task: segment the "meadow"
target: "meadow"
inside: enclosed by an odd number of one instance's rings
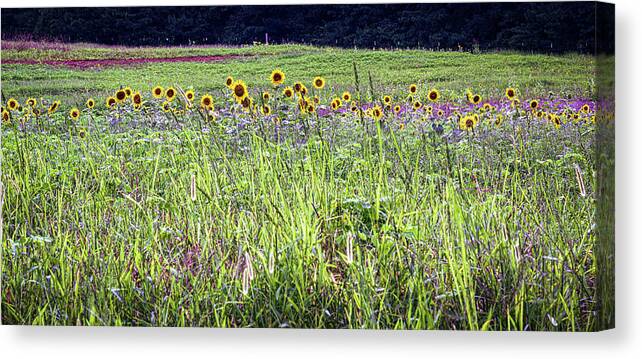
[[[595,169],[594,141],[597,127],[612,121],[595,119],[600,109],[610,106],[596,101],[594,58],[583,55],[550,56],[503,52],[479,54],[422,50],[352,50],[293,45],[238,47],[152,48],[103,47],[87,44],[28,44],[2,42],[2,324],[244,327],[591,331],[598,329]],[[209,61],[177,60],[202,55]]]

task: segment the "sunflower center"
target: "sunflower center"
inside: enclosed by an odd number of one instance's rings
[[[235,87],[234,92],[237,97],[243,97],[245,91],[242,85],[238,85],[236,86]]]

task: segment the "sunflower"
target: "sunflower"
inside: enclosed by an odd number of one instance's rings
[[[474,104],[478,104],[480,103],[482,99],[480,95],[476,94],[474,94],[470,96],[470,102]]]
[[[112,96],[109,96],[106,100],[106,105],[109,109],[110,108],[114,107],[117,102],[116,98]]]
[[[209,110],[211,110],[213,106],[213,99],[211,95],[207,94],[206,94],[201,97],[200,104],[201,108]]]
[[[310,113],[314,113],[315,111],[315,106],[311,103],[309,103],[306,108],[307,112]]]
[[[215,113],[212,111],[208,111],[210,110],[206,111],[205,110],[204,116],[206,121],[211,122],[215,120]]]
[[[473,129],[477,123],[477,118],[474,116],[468,115],[468,116],[461,117],[459,121],[460,129],[467,131],[469,131]]]
[[[302,113],[306,113],[308,108],[308,106],[310,103],[310,99],[304,96],[301,96],[298,102],[299,109],[300,109]]]
[[[323,89],[325,85],[325,81],[322,77],[318,76],[314,78],[313,82],[313,86],[317,89]]]
[[[193,90],[189,90],[185,92],[185,96],[188,101],[191,102],[194,100],[195,96],[195,92]]]
[[[127,95],[124,89],[120,89],[116,91],[115,96],[116,100],[120,103],[124,102],[126,100],[127,96]]]
[[[520,100],[516,98],[511,101],[511,108],[513,108],[513,109],[519,106],[521,102],[520,101]]]
[[[171,106],[169,101],[164,101],[161,105],[162,110],[166,113],[171,112]]]
[[[350,92],[347,91],[343,92],[343,93],[341,98],[345,101],[347,102],[351,100],[351,96]]]
[[[529,103],[529,107],[532,109],[537,109],[539,106],[539,102],[536,100],[531,100]]]
[[[558,116],[554,116],[552,120],[552,122],[554,125],[556,129],[558,129],[560,128],[562,123],[561,122],[560,118]]]
[[[415,101],[413,104],[413,109],[416,111],[420,109],[421,109],[422,105],[423,104],[419,101]]]
[[[387,95],[386,94],[383,98],[383,102],[386,104],[391,104],[391,96]]]
[[[404,130],[405,126],[405,125],[403,122],[399,124],[399,130],[402,131]]]
[[[228,76],[225,81],[226,88],[227,87],[231,89],[234,82],[234,81],[233,77],[229,76]]]
[[[38,101],[34,98],[28,98],[26,102],[27,105],[33,108],[34,107],[36,106],[37,102]]]
[[[85,138],[86,136],[86,130],[84,128],[80,128],[78,132],[78,136],[81,138]]]
[[[585,113],[588,113],[590,109],[589,105],[588,104],[584,104],[581,108],[581,111]]]
[[[288,98],[292,98],[292,97],[294,93],[292,88],[290,87],[286,87],[283,91],[283,95]]]
[[[399,114],[401,110],[401,106],[399,105],[395,105],[393,110],[395,110],[393,111],[397,114]]]
[[[74,120],[77,120],[80,116],[80,111],[78,110],[79,109],[75,107],[71,109],[69,113],[69,117]]]
[[[333,110],[337,110],[339,107],[338,101],[341,101],[335,98],[331,103],[331,106]]]
[[[48,109],[48,113],[50,114],[53,114],[58,109],[60,105],[60,101],[54,101],[50,106]]]
[[[299,92],[300,92],[303,86],[303,84],[299,82],[298,82],[294,84],[294,91],[298,93]]]
[[[163,97],[164,90],[163,87],[159,86],[155,86],[152,90],[152,93],[153,97],[159,99]]]
[[[130,87],[126,87],[122,89],[124,90],[127,97],[130,97],[132,93],[132,89]]]
[[[250,110],[253,106],[253,99],[248,96],[247,96],[243,98],[240,103],[245,111],[250,111]]]
[[[379,120],[381,119],[383,115],[383,111],[381,107],[378,105],[376,105],[376,106],[372,108],[372,116],[375,120]]]
[[[301,89],[300,87],[299,93],[303,96],[307,95],[307,93],[308,91],[306,86],[302,84],[301,85]]]
[[[93,98],[89,98],[86,102],[86,107],[89,109],[93,109],[95,105],[95,102]]]
[[[494,123],[496,127],[500,127],[503,122],[504,118],[501,114],[497,116]]]
[[[232,86],[233,94],[234,97],[237,102],[240,103],[246,98],[248,94],[247,91],[247,87],[245,83],[241,80],[236,80]]]
[[[268,116],[271,114],[271,109],[269,105],[266,104],[262,106],[262,111],[263,115]]]
[[[175,99],[176,95],[176,90],[172,87],[168,87],[165,92],[165,96],[168,102],[172,102]]]
[[[516,95],[516,91],[514,88],[510,87],[505,90],[505,95],[509,100],[513,100],[514,99]]]
[[[411,84],[409,87],[409,91],[411,94],[415,94],[417,92],[417,88],[418,89],[416,84]]]
[[[284,82],[285,78],[285,74],[279,69],[274,69],[276,70],[273,70],[270,76],[270,79],[273,85],[276,86],[280,85]]]
[[[436,89],[431,89],[428,94],[428,98],[430,101],[435,102],[440,98],[440,94],[438,90]]]
[[[132,98],[132,102],[133,102],[135,107],[140,108],[138,107],[142,106],[142,97],[140,93],[140,92],[136,91],[138,92],[133,93]]]
[[[269,92],[265,91],[264,91],[262,95],[263,100],[268,101],[269,101],[270,97],[270,96]]]
[[[4,124],[8,124],[10,121],[10,112],[6,110],[2,110],[2,123]]]
[[[10,110],[17,110],[19,106],[19,102],[15,99],[14,98],[10,98],[7,102],[7,105]]]
[[[486,111],[490,111],[492,109],[492,105],[490,103],[486,102],[485,104],[484,102],[483,109]]]

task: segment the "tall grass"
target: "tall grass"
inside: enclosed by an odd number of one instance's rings
[[[557,131],[548,124],[530,124],[528,134],[524,123],[496,128],[490,126],[454,143],[443,138],[423,139],[411,125],[402,131],[381,125],[376,135],[369,133],[353,119],[335,118],[332,141],[314,135],[303,144],[290,134],[277,143],[249,129],[233,135],[205,133],[195,129],[159,131],[141,130],[130,132],[92,131],[85,137],[4,131],[2,181],[6,187],[4,203],[2,320],[4,324],[347,328],[512,330],[595,330],[595,269],[593,224],[594,208],[591,177],[585,178],[588,197],[581,196],[576,181],[576,164],[588,172],[590,157],[578,143],[575,130]]]

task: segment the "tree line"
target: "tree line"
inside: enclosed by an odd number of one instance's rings
[[[418,48],[492,51],[496,49],[553,53],[573,52],[592,53],[597,46],[613,44],[596,44],[596,25],[603,21],[610,22],[612,5],[601,8],[593,2],[497,3],[308,5],[147,7],[91,8],[45,8],[3,9],[1,30],[4,39],[28,36],[37,39],[47,39],[68,42],[88,42],[112,45],[173,45],[220,44],[239,45],[266,41],[266,33],[269,43],[304,43],[327,46],[371,48]],[[606,39],[610,38],[612,30],[608,25]]]

